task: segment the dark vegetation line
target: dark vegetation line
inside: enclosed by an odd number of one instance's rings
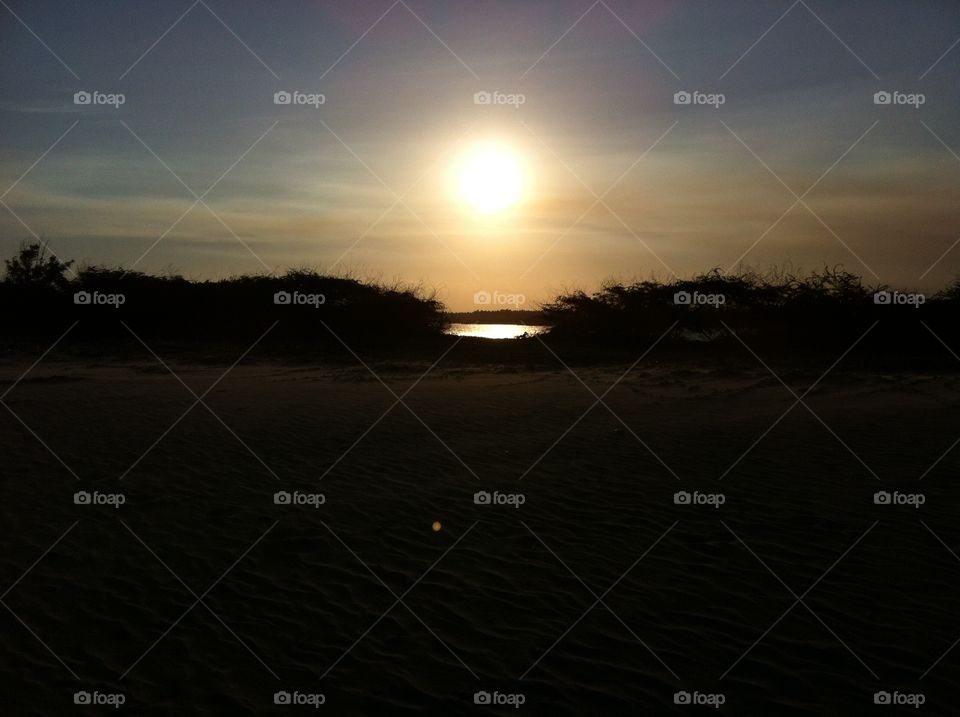
[[[77,268],[51,255],[42,243],[29,243],[5,263],[6,273],[0,284],[0,328],[5,342],[49,337],[79,319],[75,338],[97,340],[129,336],[120,321],[134,328],[143,339],[188,344],[241,343],[254,340],[267,326],[279,321],[267,344],[277,346],[333,344],[332,332],[351,344],[394,346],[446,340],[442,330],[457,314],[448,314],[436,295],[419,286],[370,282],[347,276],[324,275],[313,269],[292,270],[282,275],[247,275],[204,281],[96,266]],[[554,344],[598,349],[629,350],[647,347],[675,322],[676,326],[664,343],[671,352],[702,355],[743,352],[742,341],[765,354],[841,352],[866,331],[860,350],[876,354],[907,356],[934,354],[951,358],[945,344],[960,353],[960,279],[931,296],[897,291],[889,287],[865,285],[860,277],[837,267],[802,275],[781,271],[726,274],[716,270],[686,280],[610,283],[594,293],[568,292],[535,310],[505,320],[515,323],[546,323],[553,326],[547,338]],[[538,341],[527,338],[510,344]]]

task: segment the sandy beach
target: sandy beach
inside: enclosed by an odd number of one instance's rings
[[[955,483],[960,454],[951,452],[927,472],[956,438],[960,378],[953,375],[830,375],[757,442],[796,399],[765,369],[668,368],[651,359],[622,378],[626,366],[540,370],[452,365],[371,366],[308,367],[246,362],[217,382],[227,367],[171,365],[185,385],[154,361],[111,365],[49,359],[12,386],[26,366],[6,366],[0,430],[6,447],[3,568],[6,610],[4,692],[17,696],[12,715],[71,710],[76,689],[124,695],[126,711],[143,714],[271,714],[277,691],[324,696],[323,709],[336,714],[465,714],[514,708],[474,705],[475,692],[523,695],[524,714],[612,714],[643,708],[657,714],[683,710],[675,694],[722,694],[724,714],[833,714],[866,712],[885,684],[926,693],[927,709],[943,715],[959,659],[952,653],[922,677],[960,635],[955,611],[960,563],[941,542],[955,546]],[[923,506],[874,504],[879,490],[924,495]],[[819,368],[780,374],[799,395],[821,375]],[[123,505],[74,503],[75,492],[123,496]],[[477,490],[491,494],[491,504],[474,503]],[[674,502],[680,490],[694,496],[689,504]],[[292,501],[275,503],[276,492],[287,491]]]

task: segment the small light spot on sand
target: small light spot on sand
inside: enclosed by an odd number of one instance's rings
[[[442,528],[442,524],[438,521],[434,521],[432,525],[432,530],[435,532],[439,532]]]

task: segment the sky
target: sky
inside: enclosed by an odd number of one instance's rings
[[[960,3],[933,0],[852,2],[813,0],[712,1],[538,0],[279,0],[1,1],[0,16],[0,254],[10,256],[22,241],[41,236],[64,259],[205,278],[309,266],[370,278],[424,285],[455,310],[472,310],[477,291],[524,301],[526,309],[569,289],[595,290],[604,280],[680,276],[720,269],[784,267],[802,271],[840,265],[874,283],[930,291],[960,274],[960,131],[957,80],[960,75]],[[458,191],[463,163],[495,144],[522,172],[522,195],[515,205],[492,215],[479,214]],[[276,104],[276,92],[302,93],[305,104]],[[102,93],[90,104],[76,104],[77,92]],[[477,103],[477,93],[500,93],[494,103]],[[891,92],[892,103],[876,104],[876,92]],[[677,103],[684,91],[695,101]]]

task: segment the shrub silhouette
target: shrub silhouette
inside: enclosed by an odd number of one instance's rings
[[[2,316],[0,327],[6,337],[45,335],[78,321],[74,334],[83,339],[131,338],[122,321],[144,339],[198,342],[252,342],[276,322],[268,340],[273,343],[298,344],[339,344],[330,331],[350,343],[392,342],[439,335],[445,324],[442,302],[419,287],[364,282],[351,277],[325,275],[310,269],[295,269],[281,275],[243,275],[215,281],[192,281],[180,276],[156,276],[120,268],[90,266],[79,269],[73,279],[62,278],[62,264],[53,265],[31,249],[26,256],[7,262],[8,271],[0,287],[0,300],[9,308]],[[282,291],[291,297],[315,294],[324,298],[313,303],[275,303],[275,296]],[[122,303],[103,303],[109,295],[123,295]],[[42,258],[46,271],[34,269]],[[37,277],[26,282],[24,276]]]
[[[563,294],[541,308],[554,328],[549,335],[559,340],[614,346],[648,346],[673,325],[667,340],[716,348],[740,345],[731,332],[758,349],[798,352],[842,351],[867,332],[863,345],[873,351],[906,354],[945,350],[933,334],[960,351],[960,326],[956,323],[960,310],[960,279],[920,304],[887,302],[876,298],[879,292],[895,292],[888,285],[865,286],[860,277],[839,267],[827,267],[803,276],[779,270],[764,275],[750,270],[729,276],[718,269],[683,280],[607,284],[593,294],[576,291]]]
[[[340,338],[351,347],[378,344],[393,346],[440,337],[447,321],[442,302],[421,287],[365,282],[350,276],[331,276],[310,268],[293,269],[282,275],[241,275],[219,280],[195,281],[177,275],[161,276],[103,266],[84,266],[67,278],[72,263],[58,260],[39,244],[23,244],[16,256],[6,261],[6,274],[0,285],[0,300],[7,309],[0,316],[0,330],[7,340],[46,339],[77,321],[74,337],[95,342],[130,337],[124,322],[146,341],[159,340],[190,345],[249,344],[274,325],[266,344],[282,347],[340,346]],[[686,279],[607,284],[591,294],[578,290],[562,294],[541,308],[551,328],[549,340],[579,345],[587,351],[608,347],[616,350],[646,348],[661,336],[676,352],[689,354],[743,352],[739,339],[758,352],[799,354],[825,351],[837,356],[865,335],[857,350],[879,355],[950,357],[943,343],[960,353],[960,278],[919,304],[877,301],[878,292],[894,292],[889,286],[865,286],[860,277],[838,266],[800,276],[786,271],[724,273],[717,269]],[[103,300],[111,295],[123,295],[122,303]],[[76,296],[89,297],[89,303],[78,302]],[[277,302],[278,294],[291,300]]]
[[[22,288],[52,288],[63,287],[66,283],[65,273],[69,270],[73,261],[63,262],[51,254],[46,244],[39,242],[28,243],[22,242],[18,254],[4,262],[6,271],[5,281]]]

